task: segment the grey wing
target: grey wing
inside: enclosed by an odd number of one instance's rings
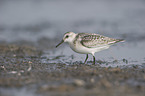
[[[79,34],[81,35],[81,39],[80,43],[84,46],[89,48],[93,48],[101,46],[109,45],[117,42],[117,39],[115,39],[107,37],[97,34],[88,34],[88,32],[86,35],[82,34],[84,35]]]

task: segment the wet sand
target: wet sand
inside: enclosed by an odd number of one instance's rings
[[[99,62],[98,60],[96,65],[84,64],[78,62],[74,64],[67,65],[62,63],[41,63],[42,59],[47,59],[49,62],[49,58],[47,57],[42,56],[43,52],[43,51],[33,46],[29,46],[6,44],[8,45],[0,45],[0,90],[1,88],[0,95],[3,96],[14,96],[18,93],[25,88],[26,92],[30,92],[31,96],[35,96],[39,95],[44,96],[94,96],[98,95],[105,96],[144,96],[145,94],[145,67],[141,67],[136,65],[128,67],[120,68],[122,67],[100,67],[100,60]],[[5,90],[13,89],[13,87],[16,91],[12,93],[10,92],[6,93],[7,91]],[[56,57],[57,60],[60,57]]]

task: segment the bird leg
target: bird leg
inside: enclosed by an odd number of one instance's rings
[[[88,58],[88,54],[86,54],[86,58],[84,62],[84,64],[85,64]]]
[[[95,65],[95,56],[93,56],[93,65]]]

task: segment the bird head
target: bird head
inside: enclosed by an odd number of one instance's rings
[[[56,47],[57,47],[63,43],[64,42],[68,42],[69,43],[73,41],[76,35],[74,32],[66,32],[64,35],[63,39],[62,40]]]

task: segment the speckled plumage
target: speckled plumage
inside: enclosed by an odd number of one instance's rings
[[[109,45],[117,42],[121,40],[119,39],[115,39],[107,37],[106,37],[102,35],[91,33],[78,33],[75,40],[74,39],[74,43],[75,45],[76,41],[80,41],[80,43],[84,46],[89,48],[93,48],[101,46]]]
[[[70,43],[69,44],[72,50],[78,53],[85,54],[87,54],[84,64],[86,62],[88,58],[88,54],[92,54],[94,59],[94,62],[93,62],[95,65],[95,58],[94,53],[97,52],[98,52],[102,50],[108,49],[111,45],[118,42],[123,41],[122,39],[115,39],[111,38],[101,35],[93,33],[77,33],[77,34],[73,32],[66,32],[64,35],[63,40],[55,47],[57,47],[64,42]]]

